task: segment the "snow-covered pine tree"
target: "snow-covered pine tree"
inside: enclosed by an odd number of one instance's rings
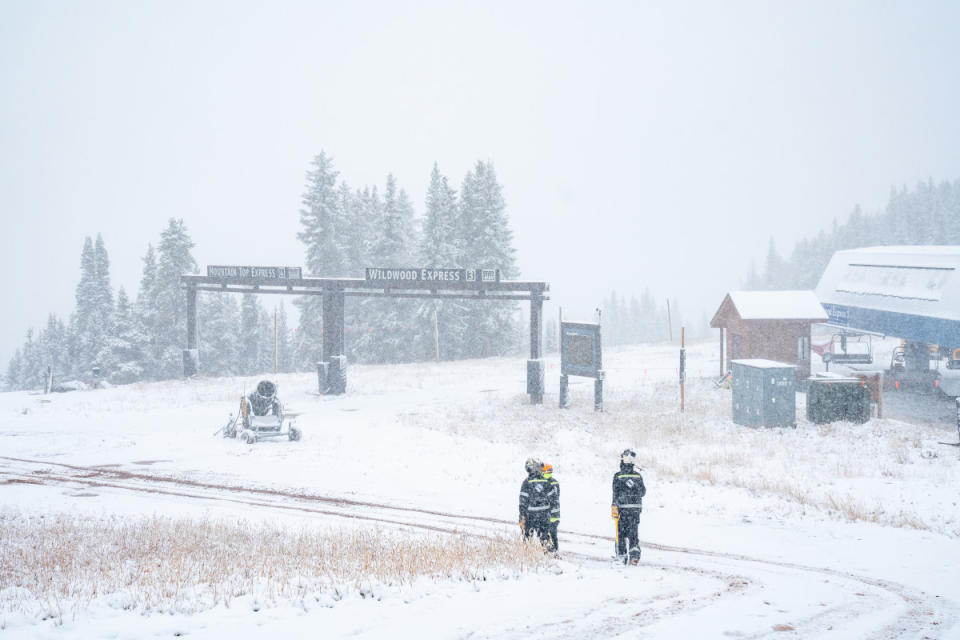
[[[461,189],[459,234],[463,242],[460,262],[467,268],[500,269],[502,280],[517,278],[512,232],[509,227],[501,185],[497,181],[495,171],[491,162],[478,161],[473,170],[465,176]],[[471,302],[468,306],[470,314],[469,338],[467,342],[467,354],[477,357],[502,355],[512,350],[517,321],[517,304],[507,302]]]
[[[156,285],[157,277],[157,271],[156,256],[152,245],[148,244],[147,252],[142,259],[143,265],[139,289],[134,307],[134,314],[145,341],[144,352],[143,378],[150,379],[157,377],[158,365],[160,359],[159,346],[156,333],[157,319],[157,289]]]
[[[420,244],[420,262],[423,266],[439,268],[461,268],[465,266],[459,262],[462,256],[464,239],[459,236],[459,213],[456,191],[449,186],[448,179],[440,173],[438,165],[435,161],[431,173],[425,201],[425,211]],[[433,327],[435,312],[438,329],[437,339],[441,359],[456,359],[463,355],[468,313],[462,300],[421,300],[416,312],[418,331],[419,357],[423,359],[434,359],[436,350]]]
[[[114,305],[109,270],[109,258],[101,235],[98,232],[94,247],[94,259],[96,272],[94,286],[94,323],[97,328],[94,349],[94,365],[99,366],[101,378],[108,379],[111,373],[113,364],[111,356],[111,339],[113,334]]]
[[[116,305],[112,321],[113,331],[101,360],[109,369],[108,380],[115,384],[125,384],[137,381],[143,378],[145,357],[144,348],[146,341],[141,331],[141,327],[128,300],[125,290],[121,286],[117,293]]]
[[[73,335],[71,359],[75,366],[72,375],[88,378],[99,348],[100,338],[100,329],[97,325],[97,296],[98,290],[96,260],[92,238],[87,236],[84,240],[81,256],[80,279],[75,291],[75,309],[71,319],[71,331]]]
[[[302,196],[300,214],[301,229],[296,236],[305,244],[308,271],[313,275],[327,277],[342,277],[347,271],[348,252],[344,247],[342,233],[346,231],[347,225],[340,206],[341,196],[335,188],[338,172],[333,169],[333,160],[322,151],[311,162],[311,169],[306,172],[306,188]],[[298,368],[311,369],[320,360],[322,353],[322,302],[319,296],[302,296],[293,303],[300,309],[301,321],[296,343]]]
[[[260,361],[260,310],[255,294],[246,293],[242,296],[240,316],[239,351],[240,373],[244,375],[252,375],[258,372]]]
[[[347,277],[362,277],[368,261],[369,245],[369,230],[373,222],[363,217],[359,191],[355,194],[348,184],[342,181],[337,191],[338,206],[342,221],[342,228],[338,234],[339,243],[345,254],[343,275]]]
[[[378,362],[395,362],[408,361],[414,358],[416,339],[416,304],[409,300],[382,298],[363,302],[363,317],[368,330],[359,334],[354,342],[360,358]],[[378,205],[375,187],[372,191],[370,208],[376,222],[370,230],[372,257],[377,266],[394,267],[404,267],[411,266],[415,251],[416,236],[413,209],[404,191],[398,189],[395,177],[390,173],[387,178],[382,207]]]
[[[768,247],[768,251],[765,262],[763,281],[763,288],[769,290],[777,290],[785,288],[785,280],[786,278],[784,262],[777,250],[773,239],[771,236]]]
[[[232,294],[200,292],[198,296],[198,335],[200,371],[208,376],[228,376],[238,374],[240,370],[238,340],[240,325],[240,314],[236,296]]]
[[[382,361],[380,344],[377,340],[383,336],[383,329],[381,323],[384,306],[382,300],[360,297],[356,301],[350,300],[346,302],[345,313],[345,342],[348,359],[355,362],[377,362]],[[366,186],[356,192],[355,200],[359,218],[365,221],[366,237],[364,241],[366,262],[366,266],[392,266],[384,262],[379,252],[379,236],[383,218],[383,204],[379,196],[377,187]]]
[[[21,362],[20,389],[38,389],[43,387],[43,381],[46,370],[43,360],[43,350],[35,336],[34,330],[30,327],[26,334],[26,338],[21,351]]]
[[[11,358],[8,364],[5,381],[5,390],[12,391],[24,389],[22,378],[22,357],[20,348],[17,349]]]
[[[279,372],[284,373],[293,371],[292,349],[291,348],[288,320],[283,301],[281,299],[277,317],[277,366]]]
[[[274,374],[275,358],[275,347],[274,338],[275,318],[274,313],[267,312],[263,305],[258,304],[259,314],[259,354],[257,368],[257,373]]]
[[[186,341],[186,296],[180,285],[180,279],[182,275],[196,272],[196,263],[191,253],[194,244],[190,238],[182,219],[171,218],[166,229],[162,232],[159,244],[154,298],[156,307],[156,323],[153,330],[156,342],[156,351],[159,358],[155,378],[173,378],[182,375],[183,369],[182,351]]]
[[[55,314],[49,313],[46,326],[40,335],[40,341],[43,352],[42,361],[44,367],[50,366],[56,379],[60,380],[68,376],[71,370],[69,359],[69,344],[66,326]]]
[[[326,277],[340,277],[346,273],[346,252],[340,237],[346,226],[340,207],[340,198],[335,186],[338,172],[333,169],[333,161],[322,152],[312,160],[312,169],[306,173],[307,182],[306,189],[302,197],[302,206],[300,213],[301,230],[296,235],[305,245],[308,270],[314,275]]]

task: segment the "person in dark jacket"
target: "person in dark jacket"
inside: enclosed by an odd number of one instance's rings
[[[551,551],[558,551],[558,529],[560,517],[559,488],[559,482],[553,475],[553,469],[552,465],[548,463],[544,463],[542,470],[543,477],[547,479],[554,491],[554,494],[549,517],[549,527],[548,531],[549,535]]]
[[[642,510],[642,499],[647,492],[642,477],[636,468],[636,454],[633,450],[627,449],[621,453],[620,470],[613,476],[611,514],[617,525],[616,554],[625,563],[638,564],[640,557],[638,534],[639,516]]]
[[[521,485],[519,497],[519,521],[521,529],[527,538],[536,535],[544,546],[549,549],[549,515],[553,499],[554,491],[549,482],[542,474],[542,462],[529,457],[524,465],[528,475]]]

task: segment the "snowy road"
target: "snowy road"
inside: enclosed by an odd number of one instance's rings
[[[532,628],[548,628],[556,638],[612,637],[697,637],[706,629],[727,637],[757,638],[791,633],[799,637],[870,637],[874,638],[933,637],[959,624],[960,610],[954,602],[894,582],[834,569],[734,554],[645,542],[644,566],[634,569],[611,564],[612,539],[600,535],[563,530],[561,535],[563,571],[588,584],[613,580],[637,589],[586,591],[557,591],[566,597],[563,606],[549,610],[547,615],[531,616],[526,607],[506,600],[497,603],[498,623],[492,626],[486,604],[478,609],[468,596],[458,606],[455,624],[434,637],[528,638]],[[443,533],[495,534],[515,529],[515,523],[495,518],[392,505],[299,491],[192,480],[107,465],[91,466],[0,456],[0,484],[19,485],[29,491],[68,491],[67,495],[115,500],[153,500],[188,501],[202,509],[242,513],[245,518],[258,517],[307,518],[331,524],[341,521],[374,523],[383,526]],[[376,637],[378,625],[366,626],[359,637]],[[519,606],[514,617],[505,615],[511,606]],[[524,621],[519,627],[504,622],[512,619]]]
[[[678,419],[674,402],[675,348],[661,345],[606,353],[605,413],[593,413],[589,385],[571,386],[572,407],[530,406],[523,394],[523,361],[496,359],[469,362],[352,368],[349,394],[339,397],[316,396],[313,375],[280,375],[280,392],[305,432],[303,442],[264,442],[251,446],[212,435],[254,379],[203,379],[150,384],[63,395],[0,394],[0,497],[3,512],[33,517],[62,513],[95,518],[183,517],[281,523],[313,530],[382,528],[432,536],[457,532],[477,536],[515,535],[517,490],[526,456],[543,455],[558,469],[563,498],[558,571],[500,575],[484,581],[429,580],[389,590],[373,601],[354,594],[339,600],[212,608],[173,615],[138,615],[103,604],[57,626],[46,621],[0,616],[2,638],[158,638],[180,633],[195,638],[315,637],[390,638],[634,638],[687,637],[960,638],[956,487],[956,451],[936,449],[948,426],[914,426],[890,420],[825,428],[805,424],[794,430],[745,430],[729,424],[729,393],[690,379],[686,417]],[[644,554],[640,568],[611,564],[612,524],[609,518],[609,477],[623,444],[633,442],[655,467],[644,472],[649,489],[641,522]],[[715,371],[715,345],[691,345],[687,351],[690,370]],[[547,389],[557,388],[558,366],[548,363]]]

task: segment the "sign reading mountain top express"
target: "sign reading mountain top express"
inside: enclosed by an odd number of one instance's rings
[[[365,277],[367,281],[378,282],[401,282],[476,283],[494,283],[500,281],[500,269],[425,268],[378,268],[368,267],[365,271]]]
[[[217,265],[207,267],[207,276],[221,278],[248,278],[278,280],[302,279],[302,267],[296,267],[239,266],[227,266]]]

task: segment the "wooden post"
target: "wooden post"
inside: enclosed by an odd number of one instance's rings
[[[681,329],[681,340],[680,363],[679,369],[680,387],[680,410],[683,414],[685,406],[685,397],[684,395],[685,389],[685,329],[683,326]]]
[[[438,311],[435,306],[433,316],[433,326],[435,353],[435,360],[439,362],[439,341],[438,318]]]
[[[187,330],[187,349],[197,349],[197,290],[195,286],[187,286],[186,312]]]
[[[325,290],[322,297],[323,333],[323,360],[329,361],[331,357],[343,355],[344,351],[344,295],[342,290]]]
[[[527,391],[533,404],[539,404],[543,403],[544,387],[544,364],[542,360],[542,327],[543,297],[540,291],[531,291],[530,304],[530,359],[527,364]]]
[[[530,359],[538,359],[542,357],[542,322],[543,300],[542,296],[538,293],[531,294],[530,333]]]
[[[187,343],[186,348],[183,353],[183,363],[184,377],[190,377],[197,373],[198,365],[197,332],[197,286],[191,283],[187,287],[186,310],[187,334]]]
[[[345,346],[344,305],[344,293],[341,287],[332,287],[324,290],[322,303],[323,327],[323,355],[324,361],[328,362],[329,371],[328,376],[328,392],[333,395],[337,395],[345,393],[347,382],[346,360],[344,356]]]
[[[719,330],[720,332],[720,352],[719,350],[720,358],[720,377],[724,376],[726,372],[725,363],[725,356],[724,352],[725,348],[725,335],[726,329],[722,325]]]

